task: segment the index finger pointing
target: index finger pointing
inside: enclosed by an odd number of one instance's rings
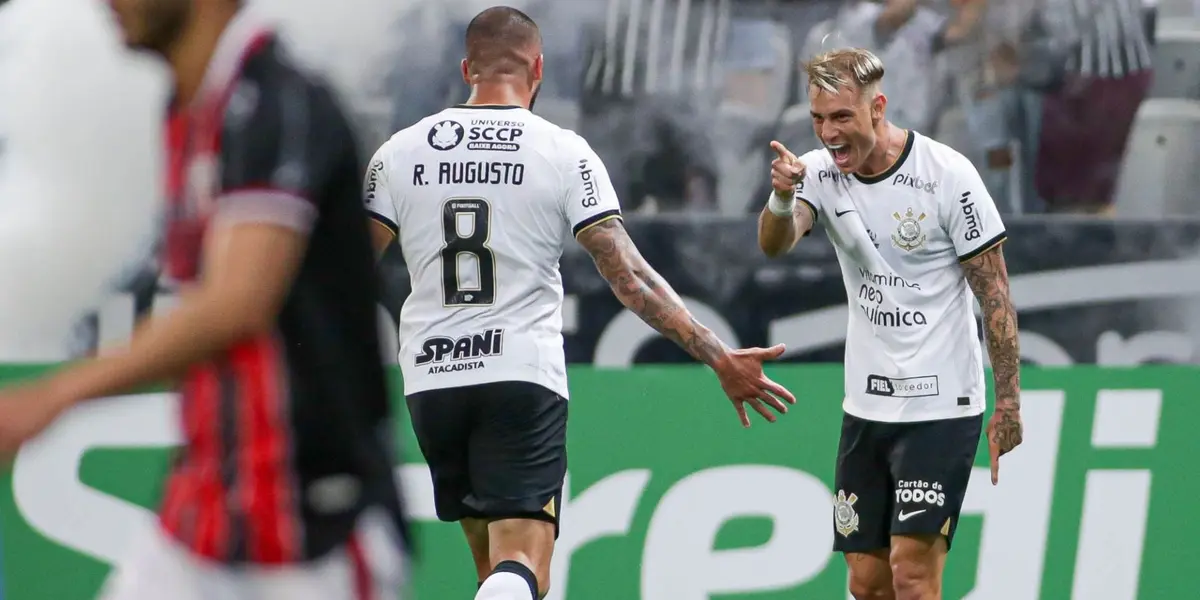
[[[991,474],[991,479],[993,486],[998,485],[999,459],[1000,453],[997,443],[989,437],[989,441],[988,445],[989,449],[989,463]]]
[[[777,141],[772,141],[770,145],[772,149],[776,152],[780,159],[790,162],[795,162],[797,157],[781,143]]]

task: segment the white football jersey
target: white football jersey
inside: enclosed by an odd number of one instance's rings
[[[460,105],[435,114],[394,135],[374,155],[365,179],[365,203],[375,219],[396,231],[411,278],[412,290],[402,308],[399,327],[400,361],[406,393],[500,381],[524,381],[542,385],[566,398],[568,394],[562,328],[563,291],[558,262],[565,246],[584,228],[620,215],[620,205],[604,165],[583,138],[518,107]]]
[[[849,312],[845,359],[845,412],[863,419],[890,422],[912,422],[978,415],[985,410],[985,387],[982,354],[973,311],[973,297],[959,264],[1005,241],[1006,235],[1002,220],[976,169],[964,156],[947,146],[910,130],[902,154],[891,168],[872,178],[840,173],[826,149],[813,150],[801,157],[807,173],[797,187],[797,197],[811,205],[836,249],[848,296]]]

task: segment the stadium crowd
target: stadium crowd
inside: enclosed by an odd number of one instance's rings
[[[800,64],[817,52],[841,46],[869,47],[888,67],[889,116],[896,122],[948,143],[974,160],[1002,210],[1009,214],[1060,213],[1149,216],[1197,212],[1188,194],[1200,181],[1200,3],[1187,0],[514,0],[510,3],[544,24],[547,74],[535,111],[587,138],[609,166],[627,212],[648,214],[683,211],[734,214],[758,211],[767,192],[761,166],[770,162],[768,140],[781,139],[800,151],[815,147]],[[458,71],[461,37],[471,16],[487,3],[474,0],[353,0],[342,10],[321,2],[252,1],[310,33],[299,46],[334,71],[361,118],[364,149],[373,148],[392,133],[466,96]],[[387,25],[374,34],[342,15],[366,13]]]
[[[1171,187],[1148,201],[1140,183],[1166,172],[1177,178],[1196,163],[1196,110],[1199,53],[1192,0],[1087,0],[613,0],[593,2],[533,0],[517,3],[545,25],[548,81],[538,100],[537,111],[589,138],[613,173],[628,212],[710,211],[728,214],[759,210],[766,193],[761,166],[769,162],[767,140],[781,139],[800,151],[815,147],[799,64],[808,56],[836,46],[864,46],[878,53],[888,67],[889,116],[897,123],[930,134],[972,157],[1004,211],[1011,214],[1067,213],[1116,214],[1133,193],[1137,214],[1189,210]],[[464,91],[457,74],[458,41],[475,4],[464,2],[418,2],[394,24],[396,47],[379,93],[389,98],[385,129],[399,130],[439,107],[460,100]],[[1148,144],[1150,152],[1126,159],[1128,147]],[[1158,165],[1132,164],[1138,157]]]

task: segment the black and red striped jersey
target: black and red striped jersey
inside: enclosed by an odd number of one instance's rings
[[[200,556],[226,563],[280,564],[312,559],[348,542],[361,511],[380,506],[396,517],[403,543],[407,542],[394,470],[396,459],[389,396],[378,336],[376,278],[365,210],[358,192],[363,170],[350,124],[329,89],[291,64],[275,34],[243,13],[224,32],[195,102],[172,108],[167,129],[167,212],[163,264],[166,276],[183,287],[201,276],[203,238],[214,221],[264,222],[297,230],[308,235],[308,249],[272,332],[239,343],[215,359],[189,369],[181,385],[181,417],[184,441],[164,492],[160,520],[167,531]]]

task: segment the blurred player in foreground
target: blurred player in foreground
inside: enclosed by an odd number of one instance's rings
[[[167,379],[180,381],[183,446],[166,485],[158,530],[107,583],[102,597],[112,600],[235,600],[395,598],[402,583],[405,530],[395,479],[391,413],[377,332],[374,262],[359,191],[362,169],[347,120],[327,89],[305,77],[287,60],[274,33],[234,0],[114,0],[113,7],[128,46],[163,56],[174,71],[175,94],[168,127],[166,190],[168,212],[164,261],[168,275],[182,287],[178,306],[142,324],[129,347],[61,370],[50,377],[0,393],[0,450],[13,452],[73,404]]]
[[[835,478],[835,550],[845,553],[851,574],[851,591],[857,599],[940,600],[943,563],[954,535],[982,429],[987,387],[969,290],[980,302],[995,384],[996,408],[987,428],[992,483],[998,483],[999,458],[1021,443],[1018,328],[1001,245],[1006,235],[999,214],[973,165],[956,151],[918,133],[899,128],[886,119],[887,100],[880,89],[885,67],[875,55],[858,48],[822,54],[806,65],[815,132],[825,147],[796,158],[780,142],[771,143],[778,155],[772,166],[773,193],[759,220],[759,244],[769,257],[787,252],[821,220],[837,252],[850,302],[846,348],[844,417]]]
[[[441,111],[396,134],[377,151],[366,174],[365,200],[374,217],[375,250],[382,253],[397,237],[413,280],[400,320],[400,360],[413,427],[432,474],[438,517],[461,523],[473,555],[480,584],[478,600],[528,600],[548,593],[551,554],[558,530],[565,472],[568,384],[561,331],[563,290],[557,262],[572,236],[588,250],[622,304],[714,370],[745,427],[751,425],[744,404],[749,404],[770,422],[795,399],[763,374],[762,363],[780,355],[785,348],[731,350],[691,315],[674,292],[640,255],[623,228],[619,203],[604,166],[584,139],[529,112],[543,75],[540,29],[527,15],[508,7],[493,7],[478,14],[468,26],[462,75],[473,91],[467,103]]]

